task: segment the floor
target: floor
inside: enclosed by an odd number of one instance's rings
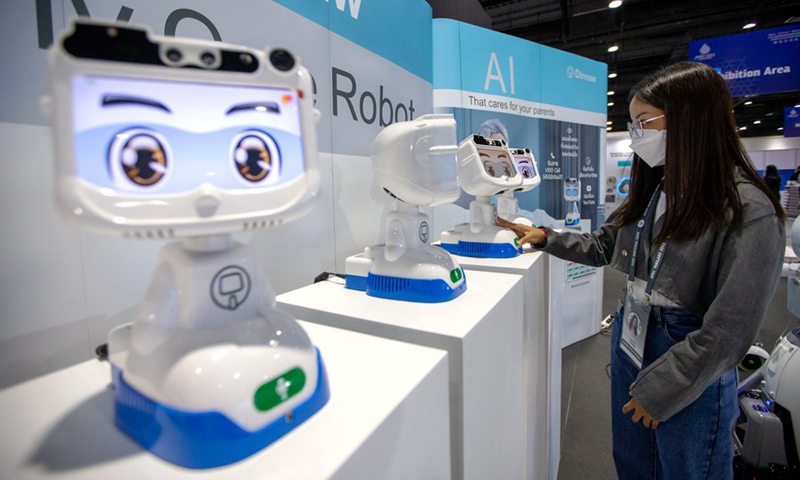
[[[558,480],[616,480],[611,449],[610,394],[608,375],[610,332],[601,331],[601,333],[565,348],[562,352],[562,441]],[[787,308],[787,278],[781,278],[763,324],[759,338],[768,352],[784,332],[798,326],[798,318],[792,315]],[[618,295],[625,285],[625,275],[606,266],[604,274],[603,316],[615,312]]]

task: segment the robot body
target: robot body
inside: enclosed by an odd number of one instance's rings
[[[396,123],[384,129],[373,142],[372,159],[376,184],[397,201],[397,208],[386,216],[385,244],[367,247],[363,253],[346,259],[346,288],[365,291],[370,296],[399,300],[430,303],[448,301],[457,297],[467,289],[463,270],[449,254],[441,248],[429,244],[430,224],[428,216],[419,211],[419,206],[432,206],[455,201],[459,194],[454,158],[456,152],[455,137],[455,122],[451,115],[425,115],[413,121]]]
[[[319,410],[330,397],[322,358],[298,323],[276,308],[274,295],[251,247],[234,242],[229,233],[280,224],[304,214],[315,200],[319,186],[313,118],[310,75],[288,51],[277,49],[269,53],[220,43],[151,36],[147,30],[126,25],[81,20],[50,50],[52,108],[57,161],[57,198],[63,215],[89,230],[135,238],[183,238],[162,248],[160,262],[132,324],[113,329],[109,336],[109,357],[115,389],[115,423],[144,448],[169,461],[188,468],[211,468],[240,460],[267,446]]]

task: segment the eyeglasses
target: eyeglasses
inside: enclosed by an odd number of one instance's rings
[[[661,115],[644,120],[639,120],[632,122],[628,122],[627,124],[629,132],[631,138],[643,138],[643,133],[644,125],[652,121],[665,117],[665,115]]]

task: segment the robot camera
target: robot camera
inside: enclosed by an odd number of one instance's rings
[[[289,71],[295,66],[295,61],[294,57],[291,53],[286,50],[282,49],[275,49],[270,52],[269,57],[270,61],[275,68],[280,71],[285,72]]]

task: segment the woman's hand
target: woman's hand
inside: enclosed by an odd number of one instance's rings
[[[508,228],[517,235],[520,240],[520,246],[526,243],[539,244],[544,243],[546,237],[544,232],[540,228],[519,224],[513,223],[499,217],[497,217],[496,225],[500,227]]]
[[[624,414],[626,414],[633,410],[632,422],[636,423],[641,419],[644,426],[655,430],[661,422],[649,415],[644,408],[640,405],[636,399],[632,397],[630,401],[625,405],[624,405],[622,410]]]

